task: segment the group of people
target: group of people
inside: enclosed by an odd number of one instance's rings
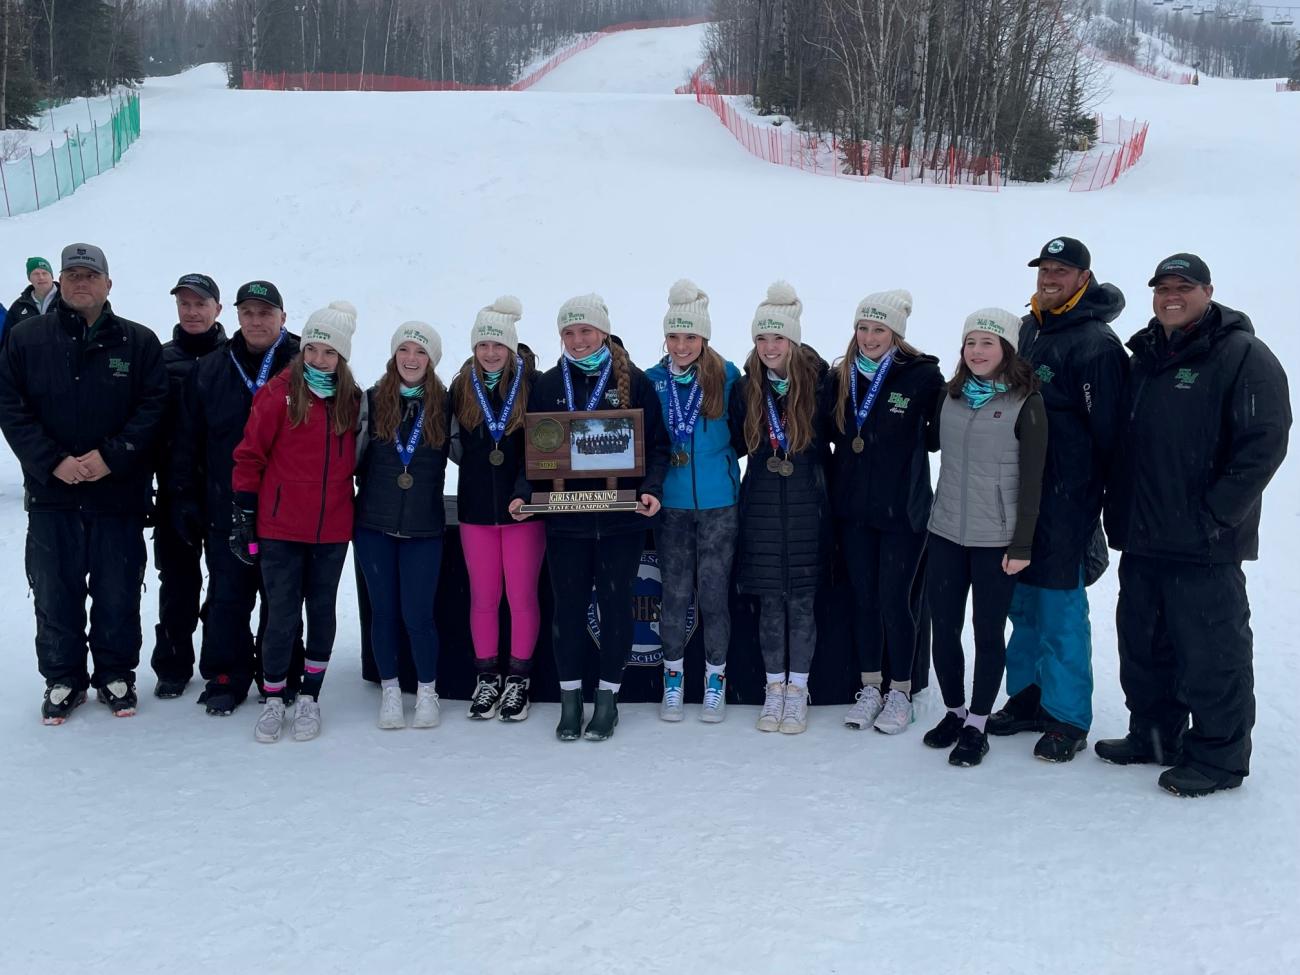
[[[1118,288],[1096,281],[1087,247],[1061,236],[1041,248],[1029,315],[985,307],[964,319],[954,374],[906,340],[913,296],[901,289],[871,294],[856,305],[844,354],[830,365],[802,340],[802,303],[790,284],[774,283],[755,311],[743,370],[712,348],[708,295],[689,280],[673,284],[662,324],[666,356],[644,372],[632,363],[598,294],[575,296],[556,315],[563,355],[543,373],[518,337],[521,302],[504,296],[477,313],[467,358],[448,387],[437,376],[442,340],[431,324],[409,320],[394,331],[384,375],[364,392],[349,369],[357,309],[335,301],[290,333],[279,290],[267,280],[245,283],[236,294],[237,332],[225,335],[219,287],[207,274],[184,274],[173,288],[179,319],[169,343],[112,311],[107,258],[89,243],[64,248],[57,286],[47,262],[33,257],[24,313],[0,336],[0,426],[23,467],[28,518],[26,564],[35,604],[45,723],[62,723],[92,687],[115,715],[135,713],[146,520],[152,518],[161,602],[152,659],[158,698],[182,696],[194,670],[194,634],[203,622],[198,664],[208,713],[228,716],[258,687],[257,741],[320,734],[320,693],[335,638],[337,589],[350,542],[372,605],[371,641],[381,684],[379,727],[406,727],[397,651],[406,637],[419,679],[411,725],[438,725],[436,589],[443,555],[445,465],[456,462],[459,530],[470,586],[470,627],[478,674],[468,716],[519,722],[529,714],[531,662],[541,623],[537,580],[545,560],[554,596],[553,637],[561,701],[558,739],[606,740],[618,726],[617,698],[633,636],[632,593],[647,529],[653,528],[662,573],[663,720],[683,720],[687,620],[696,601],[706,654],[701,720],[724,720],[731,591],[757,598],[766,689],[757,728],[794,735],[808,727],[808,676],[817,640],[814,603],[837,533],[850,583],[862,686],[844,724],[897,735],[911,725],[918,574],[933,622],[932,657],[946,713],[922,738],[958,766],[980,765],[991,736],[1037,731],[1036,757],[1067,763],[1087,745],[1093,687],[1087,586],[1106,568],[1106,544],[1121,552],[1117,617],[1121,681],[1131,719],[1127,735],[1094,744],[1105,761],[1168,765],[1158,784],[1179,796],[1237,787],[1248,772],[1254,714],[1252,640],[1242,561],[1256,558],[1262,492],[1285,455],[1291,417],[1285,372],[1243,314],[1214,301],[1209,268],[1192,253],[1161,260],[1151,278],[1154,318],[1124,346],[1110,326],[1125,306]],[[524,478],[526,412],[643,410],[644,475],[617,479],[638,508],[533,516],[521,509],[536,487]],[[582,702],[591,592],[600,610],[599,682],[590,719]],[[970,600],[975,651],[969,700],[962,637]],[[509,661],[497,655],[502,592],[510,605]],[[566,478],[567,490],[604,489],[606,480]],[[939,451],[939,478],[932,488],[929,454]],[[993,711],[1004,676],[1008,699]]]

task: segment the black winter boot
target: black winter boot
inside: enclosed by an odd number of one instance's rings
[[[561,701],[561,717],[556,729],[556,737],[562,741],[573,741],[578,740],[582,733],[583,705],[582,690],[564,690],[560,691]]]
[[[1131,732],[1123,738],[1100,740],[1095,743],[1094,750],[1098,757],[1109,763],[1119,765],[1142,764],[1157,764],[1167,766],[1177,766],[1181,757],[1179,746],[1162,743],[1156,734],[1146,735],[1140,732]]]
[[[1241,776],[1231,776],[1221,779],[1212,778],[1193,768],[1180,765],[1167,770],[1159,776],[1158,785],[1167,792],[1180,797],[1202,797],[1218,791],[1236,788],[1242,784]]]
[[[595,705],[592,717],[588,724],[583,736],[587,741],[602,741],[611,738],[618,723],[616,695],[614,691],[605,689],[597,689],[595,699]]]
[[[1063,763],[1071,761],[1075,755],[1086,748],[1087,741],[1086,732],[1075,726],[1062,723],[1057,723],[1049,727],[1035,745],[1034,754],[1039,759],[1055,763]]]
[[[1001,709],[990,715],[986,725],[987,734],[998,736],[1009,736],[1025,731],[1044,732],[1047,726],[1048,717],[1041,707],[1041,689],[1032,683],[1008,699]]]
[[[961,767],[971,767],[979,765],[989,749],[986,733],[971,725],[965,725],[961,730],[957,743],[950,753],[948,761],[950,765]]]
[[[956,743],[964,724],[964,719],[948,710],[939,723],[923,736],[923,743],[927,746],[933,748],[950,748]]]

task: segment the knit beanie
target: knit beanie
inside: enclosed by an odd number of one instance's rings
[[[497,298],[493,303],[479,311],[470,333],[470,346],[472,351],[479,342],[497,342],[508,347],[513,354],[518,354],[518,341],[516,323],[522,315],[522,304],[517,297],[506,295]]]
[[[608,335],[611,330],[608,310],[602,297],[594,293],[570,298],[561,307],[557,316],[558,329],[562,332],[566,326],[578,324],[587,324]]]
[[[1017,350],[1019,332],[1021,325],[1021,318],[1014,313],[1003,309],[990,307],[978,310],[972,313],[966,318],[962,334],[963,344],[967,335],[975,331],[985,332],[1001,338],[1008,342],[1013,350]]]
[[[309,343],[323,344],[332,347],[345,360],[350,358],[352,338],[356,328],[356,309],[350,302],[340,300],[331,302],[327,307],[313,312],[309,317],[301,332],[301,345],[305,347]]]
[[[913,299],[911,293],[903,288],[868,295],[860,301],[855,314],[854,328],[862,321],[883,323],[900,338],[905,337],[907,322],[913,306]]]
[[[29,257],[26,262],[26,271],[28,278],[34,270],[40,269],[53,274],[52,265],[43,257]]]
[[[800,318],[803,306],[792,285],[782,281],[777,281],[768,287],[766,300],[758,306],[752,324],[752,338],[756,339],[761,334],[766,333],[783,335],[793,343],[801,346],[801,329]]]
[[[669,306],[663,321],[663,328],[665,336],[673,333],[697,335],[706,340],[711,339],[711,324],[708,310],[709,298],[693,281],[683,279],[676,282],[671,288],[668,296]]]
[[[428,355],[430,362],[430,368],[435,368],[440,360],[442,352],[441,338],[432,325],[421,321],[407,321],[398,326],[393,334],[390,344],[390,355],[394,355],[401,344],[409,341],[417,344],[423,348]]]

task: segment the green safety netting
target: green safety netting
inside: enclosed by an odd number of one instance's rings
[[[125,152],[141,135],[139,95],[133,92],[119,101],[109,120],[103,123],[93,123],[88,130],[79,125],[67,131],[62,142],[53,141],[39,153],[34,146],[18,158],[0,163],[0,187],[3,191],[4,215],[9,216],[30,212],[49,206],[70,195],[87,180],[115,167]]]

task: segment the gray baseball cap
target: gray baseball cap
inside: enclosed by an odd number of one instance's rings
[[[109,272],[107,260],[103,252],[99,247],[85,243],[73,243],[63,249],[61,257],[61,272],[74,267],[84,267],[107,276]]]

